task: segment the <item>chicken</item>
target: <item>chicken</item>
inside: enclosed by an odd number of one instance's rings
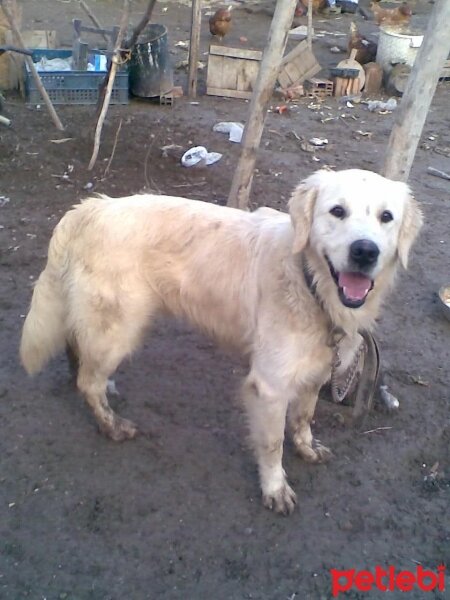
[[[405,1],[398,7],[389,9],[381,8],[377,2],[371,2],[370,7],[374,15],[375,21],[378,25],[387,25],[393,27],[404,27],[408,25],[411,19],[412,13],[410,6]]]
[[[230,29],[231,25],[231,15],[232,5],[227,8],[220,8],[210,17],[209,22],[209,26],[211,35],[217,36],[221,40],[227,34]]]
[[[301,16],[306,14],[308,6],[308,0],[298,0],[297,7],[295,11],[295,17]],[[313,14],[317,14],[321,10],[327,5],[327,0],[312,0],[312,10]]]
[[[356,61],[361,64],[366,64],[375,60],[377,51],[377,44],[373,41],[367,39],[359,33],[355,23],[351,21],[350,28],[350,34],[348,44],[348,50],[350,54],[353,48],[357,50],[355,57]]]

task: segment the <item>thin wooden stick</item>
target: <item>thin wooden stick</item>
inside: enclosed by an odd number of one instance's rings
[[[64,127],[57,114],[46,90],[42,82],[31,57],[26,55],[25,60],[30,70],[36,85],[42,97],[50,115],[57,129],[63,131]],[[13,33],[14,33],[17,43],[21,49],[26,50],[26,47],[23,39],[15,23],[14,18],[8,7],[6,2],[4,0],[0,0],[0,5]]]
[[[124,48],[131,49],[135,45],[137,41],[139,36],[150,21],[153,10],[157,0],[149,0],[147,8],[141,20],[135,28],[132,34],[130,39],[126,40],[124,44]]]
[[[111,67],[102,107],[96,128],[94,142],[94,148],[90,162],[88,166],[88,170],[92,170],[97,159],[100,145],[100,139],[103,126],[109,106],[111,96],[115,78],[120,58],[120,50],[122,41],[129,22],[129,15],[130,11],[129,0],[124,0],[122,17],[119,32],[117,38],[111,63]]]
[[[80,0],[80,5],[87,15],[91,20],[96,27],[100,29],[104,29],[103,27],[96,17],[84,1],[85,0]],[[108,37],[104,34],[103,33],[101,34],[104,40],[109,44],[109,42]]]
[[[119,125],[117,129],[113,146],[111,155],[103,175],[103,179],[105,179],[108,173],[115,154],[116,149],[120,132],[122,127],[123,119],[120,119]]]
[[[192,0],[191,27],[190,37],[189,54],[188,92],[189,98],[195,98],[197,94],[197,75],[199,56],[200,30],[201,24],[201,0]]]

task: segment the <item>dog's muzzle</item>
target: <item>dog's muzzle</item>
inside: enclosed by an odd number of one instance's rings
[[[364,304],[369,293],[374,288],[374,281],[367,275],[360,270],[342,271],[337,271],[334,267],[329,258],[326,256],[327,261],[331,275],[337,286],[339,298],[343,305],[349,308],[359,308]],[[377,253],[375,258],[370,266],[374,266],[379,253],[378,247]]]

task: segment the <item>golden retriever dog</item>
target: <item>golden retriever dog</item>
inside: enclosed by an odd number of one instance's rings
[[[114,413],[107,402],[107,381],[124,358],[137,349],[143,336],[159,313],[184,319],[225,346],[234,347],[249,359],[249,372],[242,386],[242,398],[248,418],[251,443],[256,457],[264,506],[281,513],[290,514],[297,500],[281,464],[286,420],[297,452],[307,461],[317,463],[329,458],[330,451],[312,438],[311,426],[320,387],[330,378],[332,355],[329,336],[336,327],[346,335],[340,344],[342,371],[350,365],[360,342],[359,329],[371,330],[399,263],[406,267],[410,249],[422,223],[421,211],[406,185],[367,171],[353,169],[337,172],[320,170],[300,183],[289,201],[289,215],[264,207],[251,213],[178,197],[139,195],[123,198],[90,198],[68,212],[56,227],[49,245],[48,261],[35,286],[30,310],[24,324],[20,352],[24,368],[31,374],[38,372],[51,357],[68,346],[72,364],[77,370],[77,385],[93,412],[101,431],[117,442],[136,436],[137,426]]]

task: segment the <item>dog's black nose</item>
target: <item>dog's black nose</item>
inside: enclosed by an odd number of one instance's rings
[[[377,245],[370,240],[362,239],[356,241],[351,244],[350,249],[350,257],[358,266],[362,267],[366,267],[375,264],[379,255],[380,251]]]

